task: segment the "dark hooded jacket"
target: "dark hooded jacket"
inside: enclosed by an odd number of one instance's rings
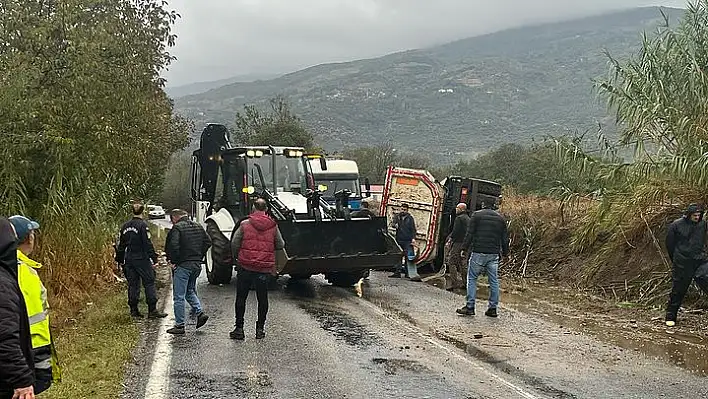
[[[232,239],[232,251],[240,266],[246,270],[263,273],[274,273],[276,262],[275,250],[284,248],[285,243],[276,222],[264,212],[260,211],[256,211],[245,220],[241,222]]]
[[[703,218],[703,210],[695,204],[691,204],[685,212],[684,216],[676,220],[669,225],[666,238],[666,245],[667,251],[674,264],[679,264],[692,261],[703,262],[708,260],[705,249],[707,226],[706,222]],[[691,221],[690,215],[697,212],[701,212],[701,217],[698,222]]]
[[[16,236],[9,221],[4,218],[0,218],[0,399],[11,398],[13,393],[14,389],[26,387],[33,385],[35,381],[30,329],[27,311],[23,296],[18,283],[18,269]]]

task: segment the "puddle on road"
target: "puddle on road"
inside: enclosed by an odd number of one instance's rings
[[[233,373],[216,375],[207,375],[200,373],[187,370],[177,370],[171,373],[171,381],[173,381],[172,391],[176,391],[175,397],[187,399],[204,397],[204,392],[209,392],[210,396],[230,398],[233,397],[259,397],[263,395],[271,395],[275,393],[272,380],[266,371],[237,371]]]
[[[349,345],[361,348],[365,348],[379,343],[379,339],[374,333],[367,331],[365,327],[350,316],[334,308],[308,303],[302,303],[298,306],[315,319],[325,331],[332,333],[336,338],[341,340]]]
[[[644,325],[624,329],[620,325],[585,317],[561,314],[552,305],[540,302],[544,298],[537,298],[543,293],[533,293],[529,292],[522,294],[502,292],[501,297],[502,304],[529,314],[535,315],[572,330],[582,332],[624,349],[636,350],[650,357],[661,359],[703,376],[708,376],[708,341],[698,336],[687,334],[674,330],[669,335],[663,327],[659,330],[648,328]],[[488,298],[488,287],[478,286],[478,298]],[[456,293],[464,294],[462,290]]]

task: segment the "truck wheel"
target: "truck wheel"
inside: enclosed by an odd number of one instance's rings
[[[207,277],[208,282],[213,285],[229,284],[231,280],[233,271],[233,267],[229,264],[222,264],[214,261],[212,257],[211,248],[207,253],[206,271]]]
[[[364,271],[349,273],[339,272],[334,272],[326,275],[326,279],[333,285],[339,287],[350,287],[354,285],[360,281],[363,277]]]
[[[207,278],[210,284],[216,285],[223,284],[229,284],[232,277],[233,269],[230,243],[214,222],[210,220],[206,222],[206,230],[212,241],[212,246],[208,251],[206,257],[206,266]]]

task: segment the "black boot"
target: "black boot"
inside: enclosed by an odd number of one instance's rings
[[[160,312],[156,310],[153,310],[148,313],[148,318],[151,319],[158,319],[167,317],[167,313]]]
[[[232,331],[231,331],[229,335],[231,339],[240,340],[244,340],[245,336],[244,331],[242,327],[237,327]]]
[[[182,326],[175,326],[167,330],[166,332],[173,335],[184,335],[185,333],[185,328],[182,324]]]
[[[486,316],[495,318],[496,317],[498,316],[496,308],[489,308],[485,313]]]
[[[197,315],[197,319],[196,328],[198,329],[205,325],[209,318],[208,315],[207,315],[202,312],[201,312]]]
[[[265,334],[264,327],[262,326],[256,326],[256,333],[255,338],[257,339],[261,339],[265,338]]]
[[[470,308],[465,305],[465,306],[462,307],[456,310],[456,313],[467,316],[471,316],[475,315],[475,310],[474,308]]]
[[[130,314],[132,318],[137,319],[141,319],[145,316],[144,315],[140,313],[138,309],[131,309]]]

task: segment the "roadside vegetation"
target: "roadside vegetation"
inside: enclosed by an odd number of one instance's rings
[[[658,303],[665,302],[670,286],[670,261],[663,246],[666,228],[691,201],[706,204],[708,182],[705,120],[708,109],[708,85],[704,69],[708,62],[708,1],[703,0],[690,5],[679,25],[663,27],[653,34],[644,35],[640,52],[625,62],[609,57],[611,67],[607,78],[598,80],[595,85],[600,98],[605,100],[609,111],[614,114],[621,129],[617,142],[600,141],[600,148],[590,151],[573,141],[557,142],[555,162],[563,169],[573,169],[573,178],[550,191],[550,199],[536,200],[522,198],[509,202],[505,210],[512,215],[517,253],[531,252],[527,264],[539,276],[551,276],[581,288],[590,288],[613,299]],[[633,155],[629,161],[617,155],[629,149]],[[699,290],[690,290],[689,299],[699,299]]]
[[[163,83],[159,75],[173,60],[166,49],[175,42],[169,28],[177,16],[154,1],[142,0],[50,2],[31,0],[0,2],[0,72],[3,76],[0,93],[0,155],[4,161],[0,167],[0,215],[25,214],[39,221],[42,227],[36,256],[44,265],[42,277],[49,290],[52,307],[61,312],[71,312],[111,285],[112,246],[119,220],[125,218],[130,200],[155,198],[162,186],[164,170],[170,155],[187,144],[187,122],[172,115],[172,103],[162,90]]]
[[[25,214],[41,223],[37,251],[31,256],[44,264],[40,274],[49,291],[52,325],[64,368],[65,382],[50,390],[49,397],[118,397],[123,364],[137,338],[137,330],[125,317],[123,286],[117,283],[112,273],[113,243],[121,220],[128,217],[128,204],[133,200],[149,200],[161,192],[166,164],[171,154],[187,144],[189,123],[173,114],[173,104],[163,91],[163,82],[159,75],[173,59],[167,51],[176,38],[169,30],[178,15],[165,9],[162,3],[149,0],[75,1],[63,2],[0,0],[0,159],[0,215]]]

